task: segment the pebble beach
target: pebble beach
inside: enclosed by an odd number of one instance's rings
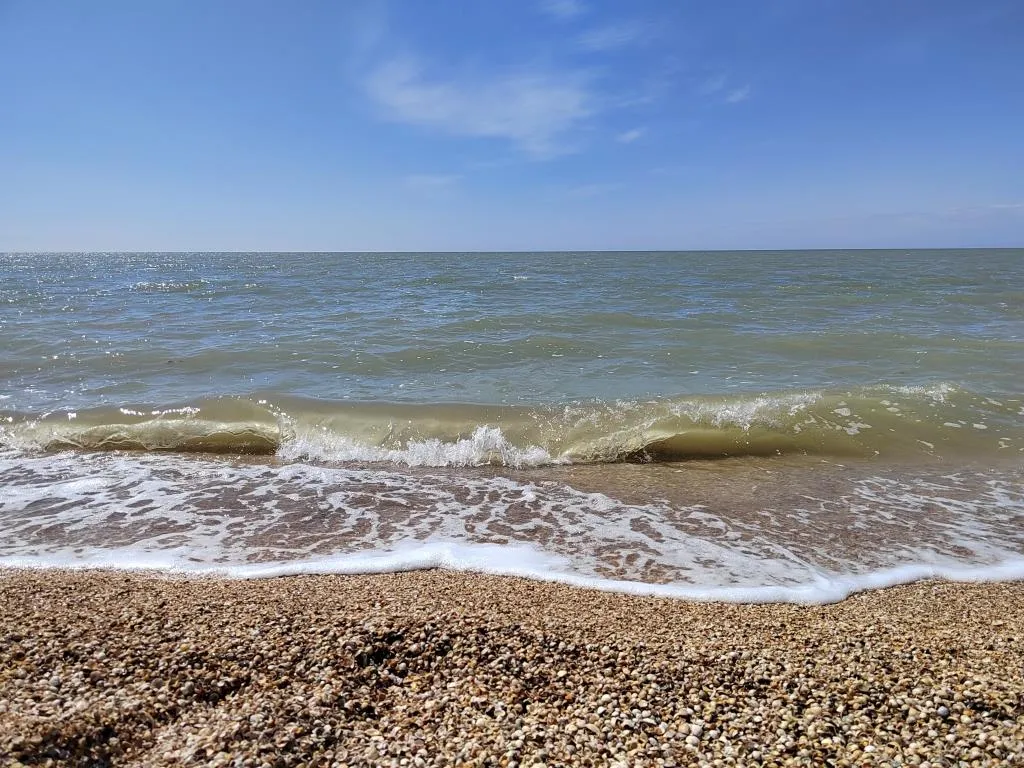
[[[555,584],[441,571],[359,576],[307,576],[255,581],[176,579],[109,571],[8,571],[0,573],[0,765],[248,766],[835,765],[992,766],[1022,764],[1024,751],[1024,584],[922,583],[856,595],[838,604],[815,606],[692,603],[582,590]]]

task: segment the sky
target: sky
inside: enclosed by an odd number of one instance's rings
[[[1024,2],[1013,0],[217,0],[0,0],[0,251],[164,250],[395,251],[600,250],[1024,246]]]

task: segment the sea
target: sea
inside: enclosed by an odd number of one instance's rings
[[[365,573],[437,568],[518,576],[630,593],[734,602],[829,602],[856,592],[928,578],[974,581],[1024,579],[1024,250],[472,253],[80,253],[0,254],[0,567],[141,569],[177,575],[252,578],[311,573]]]

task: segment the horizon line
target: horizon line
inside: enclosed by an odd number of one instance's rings
[[[910,246],[864,247],[730,248],[581,249],[570,250],[560,249],[416,250],[306,250],[198,249],[180,250],[145,249],[39,250],[0,250],[0,256],[25,255],[91,255],[96,254],[119,255],[146,254],[258,254],[301,255],[346,254],[384,255],[509,254],[555,254],[620,253],[624,254],[659,253],[767,253],[790,252],[869,252],[954,250],[973,251],[1024,250],[1023,245],[975,246]]]

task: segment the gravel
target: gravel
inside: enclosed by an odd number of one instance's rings
[[[437,571],[365,576],[309,576],[257,581],[190,580],[121,573],[9,570],[0,575],[0,764],[104,766],[435,766],[888,765],[937,766],[1024,765],[1024,584],[969,585],[931,582],[862,594],[832,606],[703,604],[611,594],[516,579]]]

